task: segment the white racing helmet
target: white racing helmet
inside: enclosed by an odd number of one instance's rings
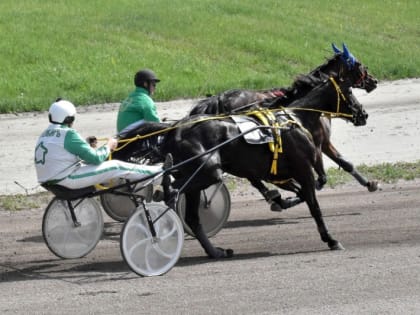
[[[51,123],[58,124],[71,124],[74,120],[76,112],[76,108],[75,107],[71,102],[64,100],[59,99],[51,105],[49,109],[49,120]]]

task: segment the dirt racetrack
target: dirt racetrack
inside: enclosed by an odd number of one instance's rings
[[[61,260],[52,255],[44,244],[41,233],[42,211],[0,212],[1,229],[0,296],[0,314],[67,314],[76,312],[80,314],[382,314],[418,314],[420,310],[420,200],[418,182],[384,185],[381,191],[370,193],[357,186],[348,186],[333,190],[329,189],[319,194],[319,200],[331,232],[347,249],[343,251],[331,251],[321,242],[314,223],[305,205],[301,205],[282,213],[270,212],[265,202],[254,195],[234,196],[231,217],[226,227],[212,239],[217,245],[234,249],[236,255],[232,259],[216,261],[207,259],[196,240],[187,237],[181,258],[170,272],[160,277],[140,278],[130,271],[122,260],[119,249],[119,232],[122,225],[107,218],[104,236],[94,251],[84,258],[73,260]]]
[[[306,205],[300,205],[280,213],[272,212],[255,191],[244,186],[232,193],[232,212],[226,227],[211,240],[218,246],[235,249],[235,258],[224,260],[208,260],[197,241],[187,236],[180,261],[170,272],[160,277],[141,278],[131,272],[122,259],[119,248],[120,223],[115,223],[104,214],[106,222],[104,236],[94,251],[84,258],[72,260],[60,260],[50,253],[43,241],[41,230],[43,210],[37,209],[14,212],[0,210],[0,314],[120,314],[403,314],[420,314],[420,207],[419,180],[392,184],[382,184],[379,191],[370,193],[355,183],[319,192],[319,202],[330,231],[345,247],[345,251],[330,251],[320,238]],[[385,84],[370,94],[359,98],[370,114],[367,127],[357,128],[339,123],[334,124],[334,142],[355,164],[394,161],[413,161],[418,159],[420,79],[413,79],[406,85],[407,81]],[[34,187],[31,167],[30,154],[38,129],[45,127],[45,116],[25,115],[14,117],[6,115],[0,118],[2,155],[7,162],[2,167],[2,193],[14,193],[20,189],[13,181],[17,181],[27,188]],[[91,111],[80,115],[80,126],[84,134],[108,135],[113,133],[108,120],[112,113],[106,108],[99,116]],[[182,113],[185,108],[177,107],[178,113],[163,105],[163,109],[169,117]]]

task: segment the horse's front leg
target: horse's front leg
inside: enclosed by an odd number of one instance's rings
[[[353,165],[350,161],[345,160],[344,158],[337,150],[332,144],[333,143],[329,142],[323,148],[323,152],[330,158],[338,165],[353,176],[362,186],[367,187],[368,191],[373,192],[378,189],[378,181],[370,181],[363,176]]]
[[[209,240],[200,222],[199,214],[200,196],[200,190],[193,190],[185,193],[186,202],[186,206],[185,221],[207,254],[211,258],[228,258],[233,256],[233,250],[229,249],[225,249],[219,248],[214,247]]]
[[[306,202],[309,208],[310,212],[316,223],[322,241],[327,243],[331,250],[341,250],[345,248],[336,240],[331,236],[325,223],[322,214],[320,207],[315,194],[315,189],[314,185],[306,184],[302,186],[301,193],[302,197]]]

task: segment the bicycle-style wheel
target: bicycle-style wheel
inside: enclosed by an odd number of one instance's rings
[[[104,210],[107,214],[109,216],[114,220],[120,222],[124,222],[136,209],[135,203],[127,196],[120,195],[116,195],[111,193],[107,193],[100,196],[100,201],[102,206]]]
[[[110,217],[116,221],[121,222],[125,222],[131,215],[136,209],[135,203],[129,196],[125,195],[120,195],[110,192],[111,193],[102,194],[100,197],[101,204],[104,210]],[[147,201],[153,193],[153,185],[147,185],[136,193],[144,196]],[[123,190],[127,191],[128,189],[123,187],[119,190]]]
[[[154,276],[161,275],[169,271],[176,263],[180,257],[184,241],[184,232],[182,224],[178,216],[175,211],[157,203],[148,203],[146,206],[151,216],[152,221],[156,220],[153,225],[156,232],[156,237],[153,237],[148,223],[144,209],[140,206],[130,217],[125,223],[121,233],[120,242],[121,252],[124,259],[132,271],[142,276]]]
[[[95,247],[99,241],[102,235],[104,226],[102,213],[100,207],[92,198],[88,198],[81,200],[72,201],[75,215],[79,224],[75,225],[68,206],[67,201],[55,198],[48,204],[43,217],[42,230],[44,240],[51,252],[57,256],[65,259],[80,258],[91,252]]]
[[[199,212],[200,221],[205,232],[208,237],[214,236],[221,230],[228,219],[230,214],[231,204],[230,194],[226,186],[222,181],[209,187],[201,192]],[[185,197],[182,193],[178,199],[177,210],[183,224],[185,232],[191,236],[194,236],[194,234],[185,222],[186,201]]]

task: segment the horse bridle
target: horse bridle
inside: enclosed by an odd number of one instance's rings
[[[351,72],[352,77],[356,77],[355,81],[352,85],[352,87],[357,88],[363,89],[368,93],[375,89],[376,87],[377,86],[372,86],[366,83],[369,80],[376,83],[376,79],[375,81],[372,76],[368,74],[367,67],[363,66],[360,62],[356,60],[354,65],[350,65],[346,63],[341,65],[339,72],[339,77],[342,77],[345,70],[345,67],[347,67],[347,71]],[[357,70],[360,75],[358,77],[357,75],[353,73],[353,68],[357,69]]]
[[[362,111],[363,113],[363,109],[357,108],[354,101],[350,99],[347,99],[339,85],[334,78],[334,77],[330,76],[329,80],[332,84],[336,90],[337,94],[337,99],[336,112],[334,113],[338,118],[338,116],[352,118],[354,122],[357,122],[360,117],[362,116],[361,113]],[[348,106],[352,113],[353,114],[348,114],[340,112],[340,109],[341,101],[346,102]]]

